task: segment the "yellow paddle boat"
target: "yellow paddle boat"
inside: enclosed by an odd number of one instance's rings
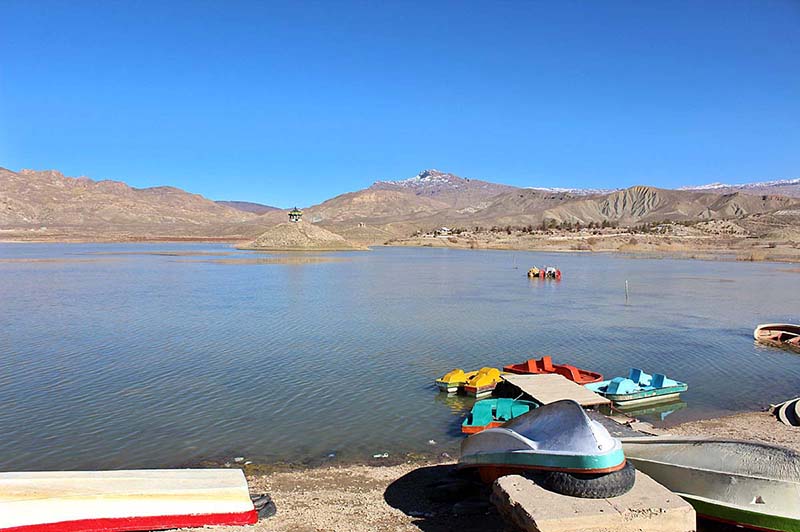
[[[500,369],[489,367],[484,367],[477,371],[475,375],[468,379],[464,387],[466,394],[471,396],[480,397],[491,393],[502,379]]]
[[[441,392],[451,393],[455,393],[466,384],[468,380],[476,375],[478,371],[474,371],[466,372],[462,369],[456,368],[435,381],[437,386]]]

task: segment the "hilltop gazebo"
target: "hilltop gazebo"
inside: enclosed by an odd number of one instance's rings
[[[290,211],[288,215],[289,217],[290,222],[300,222],[303,213],[296,207],[294,209]]]

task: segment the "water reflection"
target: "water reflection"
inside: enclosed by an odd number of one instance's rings
[[[687,403],[680,399],[660,403],[645,405],[637,405],[629,406],[619,405],[612,408],[607,405],[600,406],[599,410],[606,415],[612,415],[616,412],[620,412],[628,416],[637,418],[656,419],[662,422],[671,414],[687,407]]]

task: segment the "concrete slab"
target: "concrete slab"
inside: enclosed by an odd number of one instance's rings
[[[492,500],[505,519],[526,532],[694,532],[696,528],[696,517],[694,509],[685,501],[641,472],[637,471],[634,488],[627,494],[611,499],[582,499],[558,494],[544,489],[530,480],[518,475],[503,476],[493,484]]]
[[[610,404],[611,401],[597,394],[559,374],[535,374],[529,375],[507,374],[502,376],[505,381],[515,386],[541,404],[549,404],[558,400],[571,399],[583,406],[593,406]]]

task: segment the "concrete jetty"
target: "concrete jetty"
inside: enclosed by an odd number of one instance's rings
[[[696,514],[691,505],[641,472],[637,471],[635,485],[631,491],[619,497],[604,499],[586,499],[567,496],[548,491],[527,478],[517,475],[501,477],[493,485],[492,501],[505,519],[526,532],[694,532],[696,528]]]

